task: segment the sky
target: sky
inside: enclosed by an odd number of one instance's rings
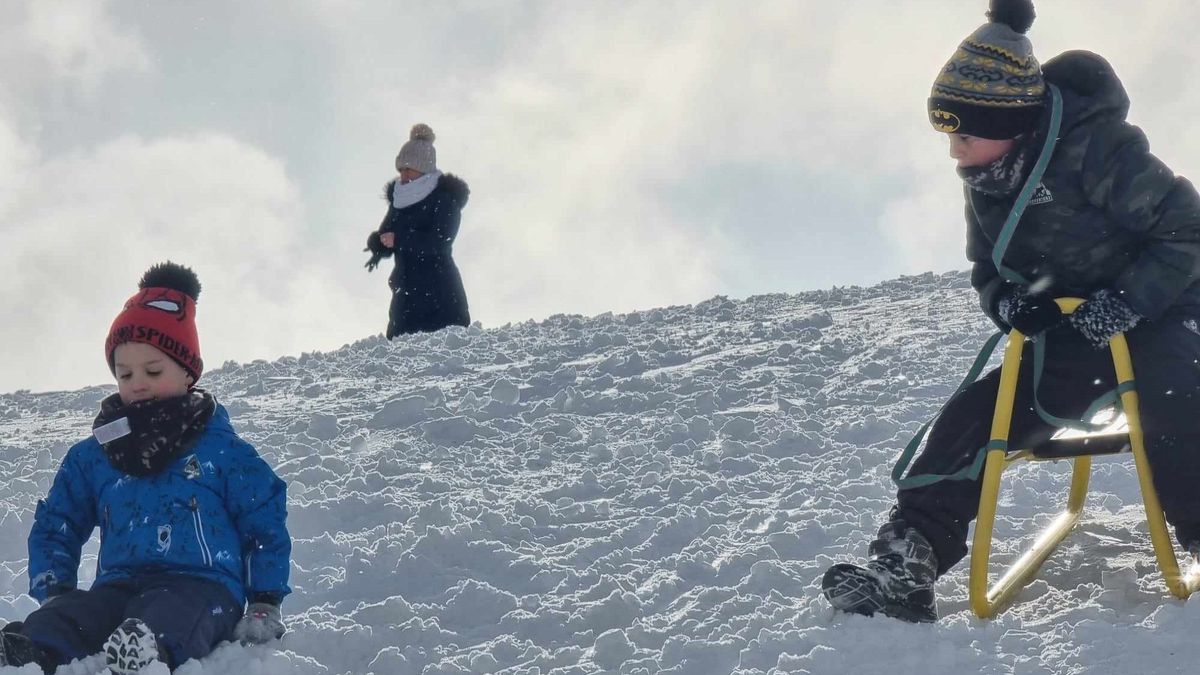
[[[111,381],[101,349],[108,326],[146,267],[168,258],[195,268],[204,287],[197,310],[202,352],[208,367],[338,347],[384,330],[387,308],[386,269],[367,274],[362,244],[384,215],[383,186],[412,124],[424,121],[436,131],[439,167],[468,181],[472,191],[455,251],[474,318],[486,328],[561,313],[586,314],[693,303],[718,294],[736,297],[876,282],[906,274],[964,268],[961,192],[943,136],[929,129],[923,109],[933,79],[961,39],[984,21],[985,2],[846,0],[840,2],[700,0],[578,3],[544,1],[403,3],[338,1],[162,3],[127,0],[9,0],[0,6],[0,267],[0,391],[68,389]],[[1029,36],[1041,61],[1074,47],[1099,52],[1112,62],[1134,100],[1130,118],[1150,135],[1152,149],[1180,174],[1200,177],[1200,134],[1189,111],[1200,109],[1199,58],[1182,27],[1200,24],[1200,7],[1186,0],[1059,0],[1043,3]]]

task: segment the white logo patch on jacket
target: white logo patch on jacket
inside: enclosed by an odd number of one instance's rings
[[[184,472],[188,479],[194,479],[200,477],[202,474],[202,468],[196,456],[192,454],[189,458],[184,468]]]
[[[1051,202],[1054,200],[1052,194],[1044,184],[1040,182],[1039,183],[1029,201],[1029,205],[1037,205]]]

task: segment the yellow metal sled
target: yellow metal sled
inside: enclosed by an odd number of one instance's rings
[[[1130,385],[1119,395],[1128,429],[1116,434],[1056,438],[1038,447],[1014,452],[1006,449],[1009,433],[1024,336],[1014,329],[1010,333],[1004,357],[991,432],[991,449],[987,454],[970,562],[969,595],[972,611],[981,618],[991,618],[1004,609],[1033,577],[1044,562],[1079,520],[1085,502],[1091,469],[1092,456],[1130,450],[1134,459],[1154,551],[1169,590],[1176,598],[1185,599],[1200,586],[1200,574],[1182,575],[1146,457],[1136,390]],[[1069,459],[1073,468],[1066,509],[1050,524],[1027,551],[989,589],[989,562],[1001,477],[1005,470],[1022,460]],[[1127,343],[1123,334],[1117,334],[1110,343],[1118,384],[1133,383],[1134,377]],[[1057,300],[1064,313],[1071,314],[1083,300],[1075,298]]]

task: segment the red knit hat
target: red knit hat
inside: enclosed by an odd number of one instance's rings
[[[191,375],[194,381],[199,379],[203,369],[195,317],[196,301],[200,291],[199,280],[191,269],[168,261],[152,266],[143,276],[139,284],[139,291],[126,302],[123,309],[113,322],[105,343],[105,354],[110,369],[115,373],[115,349],[121,344],[128,342],[144,343],[155,347],[173,359]]]

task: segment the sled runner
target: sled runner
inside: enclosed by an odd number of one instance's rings
[[[1035,575],[1043,563],[1078,522],[1086,499],[1093,455],[1129,452],[1135,464],[1153,549],[1170,594],[1184,600],[1200,586],[1200,573],[1181,574],[1146,456],[1132,365],[1124,334],[1117,334],[1109,344],[1117,376],[1120,407],[1124,412],[1124,425],[1116,418],[1102,431],[1085,434],[1061,433],[1040,446],[1012,451],[1007,447],[1018,371],[1025,337],[1015,329],[1010,333],[1004,357],[986,461],[970,560],[969,595],[972,611],[981,618],[991,618],[1003,610]],[[1029,549],[989,589],[989,564],[1001,478],[1004,471],[1022,461],[1057,460],[1071,460],[1073,469],[1066,507],[1043,532]],[[1064,314],[1069,314],[1083,302],[1079,298],[1058,299]]]

